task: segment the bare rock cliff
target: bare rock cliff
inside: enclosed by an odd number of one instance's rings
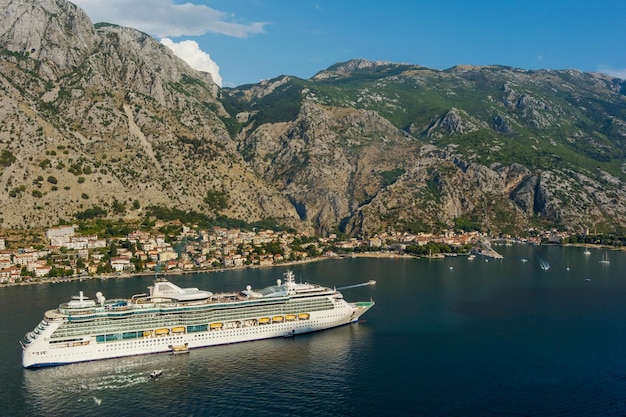
[[[0,5],[0,45],[10,51],[31,56],[44,65],[66,69],[74,68],[81,64],[87,55],[91,53],[97,42],[97,36],[94,28],[89,18],[84,11],[73,4],[63,0],[1,0]]]
[[[95,27],[81,9],[65,1],[12,0],[1,3],[0,28],[0,151],[4,156],[0,170],[0,186],[6,190],[0,197],[0,227],[50,226],[88,210],[99,208],[112,217],[141,218],[145,207],[158,206],[191,210],[250,221],[270,217],[292,225],[299,223],[298,215],[287,199],[261,181],[245,164],[223,122],[228,116],[218,99],[219,89],[208,74],[194,70],[154,39],[136,30],[107,24]],[[212,207],[206,203],[209,192],[226,195],[226,206]]]

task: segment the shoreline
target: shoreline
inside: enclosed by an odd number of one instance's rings
[[[23,282],[11,284],[0,284],[0,288],[33,285],[40,285],[62,283],[74,281],[90,280],[97,279],[103,280],[112,279],[124,279],[136,277],[156,276],[181,275],[218,272],[259,268],[269,268],[301,264],[315,262],[327,259],[333,259],[326,257],[321,257],[299,261],[293,261],[277,264],[264,266],[254,265],[249,265],[234,267],[224,268],[189,270],[150,271],[145,271],[133,273],[116,273],[93,275],[74,276],[68,277],[52,278],[47,280]]]
[[[440,254],[444,256],[416,256],[402,253],[392,252],[360,252],[343,255],[329,256],[325,256],[298,261],[290,261],[278,264],[264,266],[256,265],[248,265],[225,268],[191,270],[145,271],[134,273],[119,273],[79,276],[64,277],[45,280],[24,282],[8,284],[0,284],[0,289],[8,287],[13,287],[31,285],[40,285],[62,283],[66,282],[96,279],[104,280],[118,278],[126,279],[136,277],[156,276],[181,275],[220,272],[235,270],[239,270],[261,268],[271,268],[303,264],[317,262],[327,260],[333,260],[355,258],[374,258],[407,259],[442,259],[447,256]],[[556,244],[554,246],[591,248],[597,250],[626,251],[626,247],[613,247],[600,244],[568,243],[566,244]]]
[[[363,253],[351,254],[344,256],[320,257],[297,261],[290,261],[278,264],[264,266],[256,265],[248,265],[235,267],[225,268],[190,270],[149,271],[149,272],[144,271],[135,273],[117,273],[93,275],[55,278],[44,280],[23,282],[11,284],[0,284],[0,288],[33,285],[41,285],[62,283],[76,281],[98,279],[103,280],[120,278],[124,279],[136,277],[157,276],[180,275],[208,273],[261,268],[271,268],[304,264],[329,260],[347,259],[359,257],[368,258],[396,258],[417,259],[415,256],[390,252],[367,252]]]
[[[595,244],[573,243],[568,243],[566,244],[560,244],[560,246],[569,247],[579,247],[595,249],[601,250],[622,251],[626,251],[626,247],[621,247],[609,246],[601,244]]]
[[[118,278],[123,279],[137,277],[179,275],[196,274],[200,274],[258,268],[274,268],[278,267],[304,264],[328,260],[332,260],[354,258],[396,258],[417,259],[415,256],[390,252],[364,252],[342,256],[321,256],[317,258],[306,259],[302,261],[291,261],[278,264],[268,265],[250,265],[238,266],[230,268],[198,269],[187,271],[174,270],[168,271],[147,271],[128,273],[129,272],[107,274],[78,276],[55,278],[39,281],[35,281],[21,282],[13,284],[0,284],[0,288],[13,287],[17,287],[25,285],[35,285],[58,284],[73,281],[80,281],[90,279],[99,279],[104,280]]]

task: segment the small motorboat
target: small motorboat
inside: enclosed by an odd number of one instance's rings
[[[161,370],[153,370],[150,375],[151,378],[157,378],[161,376],[163,371]]]

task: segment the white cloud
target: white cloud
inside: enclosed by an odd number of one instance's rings
[[[161,39],[161,43],[169,48],[179,57],[189,64],[194,69],[210,73],[215,83],[222,87],[222,78],[219,73],[219,66],[211,59],[210,55],[200,49],[198,43],[192,40],[187,40],[177,43],[168,38]]]
[[[133,28],[161,38],[167,37],[198,36],[208,33],[215,33],[240,38],[244,38],[251,34],[263,33],[266,22],[256,22],[249,24],[233,22],[232,16],[204,5],[200,5],[189,3],[177,4],[172,0],[73,0],[75,4],[84,9],[94,23],[105,22]]]
[[[604,74],[621,79],[626,80],[626,68],[614,68],[607,66],[603,65],[599,65],[597,71]]]

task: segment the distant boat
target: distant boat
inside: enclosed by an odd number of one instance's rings
[[[525,258],[521,258],[521,262],[525,263],[525,262],[529,261]]]
[[[550,266],[550,264],[546,261],[539,257],[538,256],[540,267],[543,270],[549,270]]]
[[[156,378],[160,377],[163,371],[161,370],[153,370],[150,375],[151,378]]]
[[[471,254],[468,256],[468,260],[474,260],[476,256],[473,254]]]
[[[610,262],[608,256],[608,255],[606,252],[603,256],[603,258],[598,262],[604,264],[609,264]]]
[[[587,247],[584,252],[583,251],[584,255],[590,255],[591,253],[591,252]]]

